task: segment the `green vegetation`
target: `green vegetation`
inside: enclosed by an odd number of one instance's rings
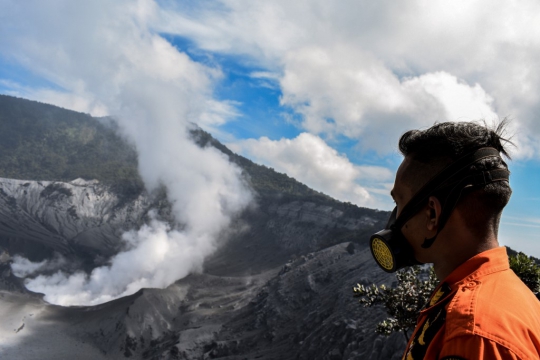
[[[380,334],[389,335],[395,332],[402,332],[408,341],[409,337],[408,332],[415,327],[419,312],[428,301],[438,282],[432,267],[428,270],[424,270],[419,266],[415,266],[396,272],[397,284],[395,287],[387,287],[383,285],[378,286],[374,284],[368,287],[358,283],[353,289],[355,297],[361,297],[360,302],[366,307],[370,307],[377,304],[383,304],[389,317],[378,324],[375,331]]]
[[[510,267],[516,274],[529,288],[540,300],[540,267],[534,257],[530,257],[523,253],[521,252],[509,256]]]
[[[111,119],[97,119],[85,114],[37,102],[4,95],[0,95],[0,172],[0,177],[33,180],[71,181],[76,178],[93,179],[112,185],[119,191],[138,192],[142,190],[142,182],[137,170],[137,155],[135,149],[119,136]],[[305,200],[323,203],[332,202],[344,212],[363,212],[353,204],[342,203],[314,190],[286,175],[277,172],[270,168],[256,164],[249,160],[232,152],[208,133],[194,125],[190,135],[200,146],[213,146],[228,156],[231,161],[243,169],[246,179],[259,195],[281,201]]]
[[[135,150],[118,136],[113,126],[107,125],[88,115],[32,101],[0,95],[0,167],[0,177],[35,180],[71,181],[76,178],[97,179],[108,184],[115,184],[125,191],[142,191],[142,182],[137,171],[137,156]]]

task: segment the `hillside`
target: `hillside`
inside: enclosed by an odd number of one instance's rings
[[[95,118],[90,115],[64,109],[51,105],[0,94],[0,173],[0,177],[13,179],[55,181],[69,182],[78,178],[89,180],[95,179],[108,186],[122,199],[136,199],[143,191],[143,183],[137,171],[137,155],[135,149],[120,136],[112,120]],[[234,153],[206,132],[194,125],[191,133],[193,140],[201,146],[213,146],[228,156],[230,160],[242,169],[247,183],[256,191],[258,204],[265,208],[272,203],[285,204],[296,201],[313,203],[317,206],[329,206],[343,213],[345,217],[356,218],[367,216],[383,221],[386,216],[386,212],[375,211],[335,200],[326,195],[313,190],[293,178],[275,171]],[[338,231],[329,238],[322,241],[323,247],[356,238]]]
[[[206,359],[210,358],[231,359],[260,358],[265,359],[397,359],[404,344],[401,337],[384,338],[372,331],[383,315],[382,309],[363,309],[352,296],[351,287],[357,283],[390,282],[392,277],[378,269],[370,256],[367,241],[369,235],[385,224],[388,213],[340,202],[313,190],[291,178],[233,153],[207,133],[195,127],[191,135],[200,146],[215,146],[240,167],[256,194],[255,204],[235,220],[230,233],[220,239],[220,248],[205,261],[203,272],[190,275],[165,289],[143,289],[135,294],[100,305],[68,308],[46,304],[41,295],[28,292],[10,270],[10,256],[18,254],[36,261],[50,259],[59,254],[69,260],[59,267],[66,272],[77,270],[89,271],[104,264],[122,248],[121,233],[138,228],[148,220],[148,211],[155,207],[166,220],[169,209],[164,192],[149,194],[142,187],[136,171],[136,154],[108,122],[90,116],[31,101],[2,96],[0,106],[0,127],[10,134],[11,141],[3,143],[0,166],[0,252],[5,251],[0,260],[0,313],[5,320],[1,327],[0,353],[8,358],[35,359],[77,358],[82,359]],[[26,127],[34,128],[26,134]]]
[[[33,101],[4,95],[0,95],[0,177],[18,179],[25,179],[55,181],[69,181],[79,178],[89,180],[96,179],[107,184],[130,183],[137,184],[141,183],[137,170],[137,155],[135,149],[119,136],[114,125],[114,120],[93,118],[89,115]],[[199,128],[195,127],[191,134],[201,146],[214,146],[229,156],[231,160],[245,170],[252,182],[253,187],[259,192],[276,192],[307,196],[323,196],[285,175],[256,164],[245,158],[237,155]]]
[[[112,127],[88,115],[50,105],[4,95],[0,95],[0,165],[0,177],[27,180],[71,181],[77,178],[96,179],[108,184],[121,184],[125,187],[130,186],[134,189],[142,189],[142,183],[137,171],[137,155],[134,149],[121,139]]]

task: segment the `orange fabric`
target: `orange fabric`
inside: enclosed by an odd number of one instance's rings
[[[506,248],[500,247],[479,254],[470,259],[453,271],[434,292],[430,306],[421,312],[417,326],[409,343],[403,359],[414,359],[409,351],[414,346],[415,338],[422,340],[422,333],[430,326],[425,324],[430,314],[441,309],[437,304],[446,304],[446,319],[429,344],[424,359],[462,358],[467,360],[530,359],[540,359],[540,303],[534,295],[509,267]],[[448,285],[449,295],[440,296],[440,287]]]

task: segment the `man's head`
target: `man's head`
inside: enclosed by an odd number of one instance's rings
[[[412,130],[405,133],[399,141],[399,148],[405,158],[396,175],[396,179],[392,193],[397,205],[398,215],[411,198],[432,178],[442,170],[464,156],[484,147],[491,147],[508,157],[505,145],[510,142],[502,137],[506,122],[502,121],[496,128],[490,128],[484,124],[470,122],[466,123],[439,123],[425,130]],[[450,236],[454,237],[458,234],[462,237],[468,234],[475,241],[481,242],[489,238],[496,240],[498,225],[503,208],[509,201],[511,190],[507,181],[499,181],[480,186],[467,187],[463,190],[448,222],[452,229],[440,234],[444,238]],[[442,245],[438,240],[432,249],[422,249],[421,245],[425,239],[438,235],[442,209],[444,208],[448,189],[443,189],[429,197],[423,208],[402,227],[402,232],[412,246],[417,260],[424,262],[434,262],[442,250],[447,251],[450,245],[446,239]],[[506,163],[499,157],[492,156],[478,161],[465,170],[464,175],[497,169],[507,169]],[[455,243],[462,239],[454,239]]]
[[[399,148],[405,159],[400,181],[407,189],[410,194],[414,194],[432,177],[445,167],[465,155],[482,147],[492,147],[496,149],[502,154],[509,158],[505,145],[510,142],[502,137],[506,123],[504,120],[494,129],[482,124],[472,122],[462,123],[456,123],[446,122],[437,124],[425,130],[411,130],[402,135],[399,142]],[[495,182],[480,188],[473,188],[470,192],[466,191],[459,204],[463,211],[470,213],[470,228],[475,229],[484,222],[480,220],[496,219],[497,223],[503,209],[508,202],[512,192],[508,182]],[[507,164],[499,157],[490,157],[473,164],[470,168],[470,172],[498,169],[507,169]],[[465,202],[468,206],[462,206]]]

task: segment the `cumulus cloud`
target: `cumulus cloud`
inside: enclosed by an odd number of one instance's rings
[[[293,139],[271,140],[265,137],[256,140],[250,139],[236,142],[228,145],[234,150],[277,170],[288,174],[303,183],[318,191],[322,192],[342,201],[348,201],[363,206],[370,206],[379,205],[379,200],[375,197],[378,193],[368,191],[362,184],[368,184],[380,189],[385,183],[392,180],[393,174],[389,169],[377,166],[361,166],[352,164],[346,156],[339,153],[319,137],[308,133],[303,133]],[[389,190],[382,191],[387,195]]]
[[[330,48],[305,48],[289,53],[286,59],[283,76],[280,82],[283,93],[281,102],[303,115],[303,127],[313,133],[334,135],[342,134],[352,138],[362,139],[362,146],[383,153],[388,153],[395,148],[395,143],[400,133],[410,128],[417,128],[438,121],[461,121],[482,118],[493,118],[497,116],[491,108],[492,99],[478,83],[471,87],[463,81],[445,72],[428,73],[418,77],[407,77],[400,79],[379,60],[355,48],[338,46]]]
[[[220,70],[193,61],[152,30],[151,24],[156,21],[157,4],[150,0],[126,1],[99,0],[90,2],[77,2],[58,0],[53,5],[40,1],[4,1],[2,31],[10,34],[0,38],[0,51],[54,84],[56,88],[49,92],[35,91],[37,97],[49,97],[62,105],[66,102],[77,103],[81,98],[80,106],[90,109],[99,109],[115,117],[123,134],[135,145],[139,155],[139,170],[148,190],[166,185],[176,221],[181,224],[181,231],[155,219],[147,226],[124,235],[128,249],[114,257],[110,265],[95,269],[91,275],[58,273],[53,276],[38,276],[27,280],[27,288],[44,293],[47,301],[65,305],[96,304],[135,292],[141,287],[163,287],[201,266],[204,257],[211,253],[234,217],[249,203],[251,196],[243,182],[238,168],[229,163],[227,157],[213,148],[201,149],[188,138],[191,123],[199,123],[208,127],[217,126],[235,115],[234,105],[214,99],[212,95],[213,84],[222,76]],[[30,270],[40,269],[41,264],[30,264],[20,259],[13,266]]]
[[[345,0],[336,5],[323,0],[297,1],[276,0],[262,5],[248,0],[222,0],[188,7],[178,5],[162,10],[160,27],[162,31],[189,37],[201,48],[218,52],[247,55],[280,77],[284,105],[290,106],[304,116],[303,128],[314,133],[334,132],[359,139],[364,146],[387,153],[390,148],[384,141],[390,137],[393,144],[402,129],[430,126],[436,121],[460,121],[483,118],[487,120],[509,116],[514,119],[519,158],[540,157],[540,147],[535,140],[540,136],[540,124],[536,119],[540,104],[540,69],[536,65],[540,60],[540,38],[537,25],[540,21],[540,3],[533,0],[517,2],[500,0],[467,2],[405,0],[391,6],[383,2]]]
[[[410,91],[425,92],[435,98],[440,105],[444,108],[445,114],[440,117],[446,120],[459,121],[469,121],[477,119],[494,119],[498,116],[492,109],[493,98],[477,83],[472,86],[450,74],[442,72],[428,73],[418,77],[406,78],[402,84],[404,88]]]

